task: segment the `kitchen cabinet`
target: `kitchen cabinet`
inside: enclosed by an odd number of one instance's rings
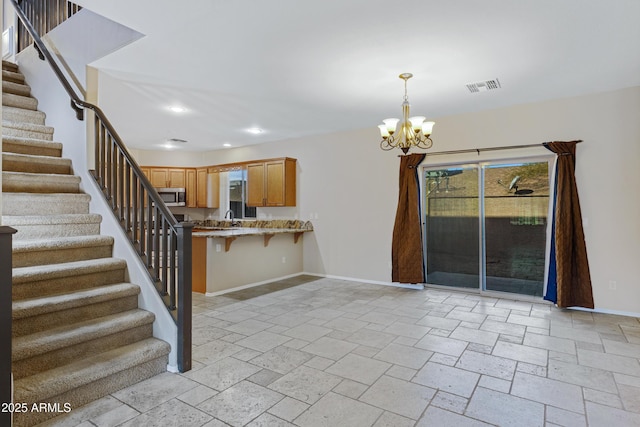
[[[196,207],[201,208],[207,208],[207,168],[197,168],[196,171],[197,186]]]
[[[207,256],[207,238],[199,237],[192,237],[192,292],[206,293]],[[194,229],[193,231],[198,231]]]
[[[185,169],[186,183],[185,190],[186,188],[186,207],[197,207],[197,184],[196,169]]]
[[[196,168],[197,184],[197,188],[196,207],[203,208],[219,208],[219,173],[211,171],[211,168]]]
[[[186,172],[185,168],[169,168],[147,167],[148,172],[147,176],[154,187],[159,188],[186,188],[187,185]]]
[[[246,164],[247,172],[247,205],[254,207],[283,206],[296,206],[296,159],[288,158],[279,158],[250,163]]]
[[[207,172],[206,201],[206,207],[211,208],[219,208],[220,204],[220,172],[212,168],[208,168]]]

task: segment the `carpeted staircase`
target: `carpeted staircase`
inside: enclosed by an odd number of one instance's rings
[[[2,142],[2,224],[15,228],[13,258],[13,347],[14,403],[27,403],[30,410],[33,403],[59,403],[59,410],[65,410],[65,402],[74,408],[167,370],[169,344],[152,337],[153,314],[138,308],[139,287],[125,281],[126,262],[112,257],[113,237],[100,235],[101,216],[89,212],[89,196],[79,191],[80,178],[73,175],[71,161],[61,157],[62,143],[52,142],[54,129],[45,125],[45,113],[37,111],[38,100],[30,96],[30,91],[16,65],[3,61],[2,72]],[[53,412],[30,412],[14,415],[14,426],[30,426],[60,414]]]

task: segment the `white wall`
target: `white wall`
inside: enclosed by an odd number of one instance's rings
[[[640,119],[640,86],[618,91],[517,106],[509,108],[439,118],[433,133],[434,145],[430,152],[483,147],[534,144],[549,141],[583,139],[578,147],[576,173],[581,201],[596,309],[640,314],[640,191]],[[397,199],[399,152],[384,152],[379,149],[377,127],[369,129],[197,154],[136,151],[140,164],[170,164],[178,166],[198,166],[263,158],[287,156],[298,158],[298,207],[285,211],[273,210],[273,215],[313,217],[314,233],[306,233],[304,240],[304,267],[306,272],[381,282],[390,282],[391,239]],[[480,159],[494,159],[525,155],[548,154],[544,148],[527,150],[484,153]],[[428,157],[424,164],[464,160],[463,155]],[[616,281],[616,290],[609,290],[609,281]],[[478,156],[474,154],[465,158],[477,160]]]
[[[268,241],[268,247],[264,247],[264,236],[246,236],[238,238],[232,242],[228,252],[225,251],[225,238],[206,238],[207,252],[206,251],[207,266],[206,291],[208,295],[219,294],[232,289],[240,289],[245,287],[299,274],[303,271],[303,251],[301,247],[301,243],[305,237],[301,237],[299,241],[294,243],[294,234],[276,234]]]

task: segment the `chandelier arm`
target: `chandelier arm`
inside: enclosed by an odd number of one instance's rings
[[[394,145],[388,140],[383,139],[380,143],[380,148],[385,151],[389,151],[397,147]]]
[[[432,147],[433,143],[431,139],[432,138],[427,137],[425,137],[427,138],[415,140],[418,142],[415,145],[416,147],[424,149],[427,149]]]

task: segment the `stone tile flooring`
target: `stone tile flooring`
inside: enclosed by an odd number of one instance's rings
[[[474,294],[430,289],[421,291],[301,276],[287,280],[218,297],[194,294],[193,340],[193,369],[185,374],[163,374],[115,393],[50,422],[49,426],[173,426],[188,427],[251,426],[349,427],[366,426],[438,426],[640,426],[640,318],[560,310],[546,304],[485,297]]]

